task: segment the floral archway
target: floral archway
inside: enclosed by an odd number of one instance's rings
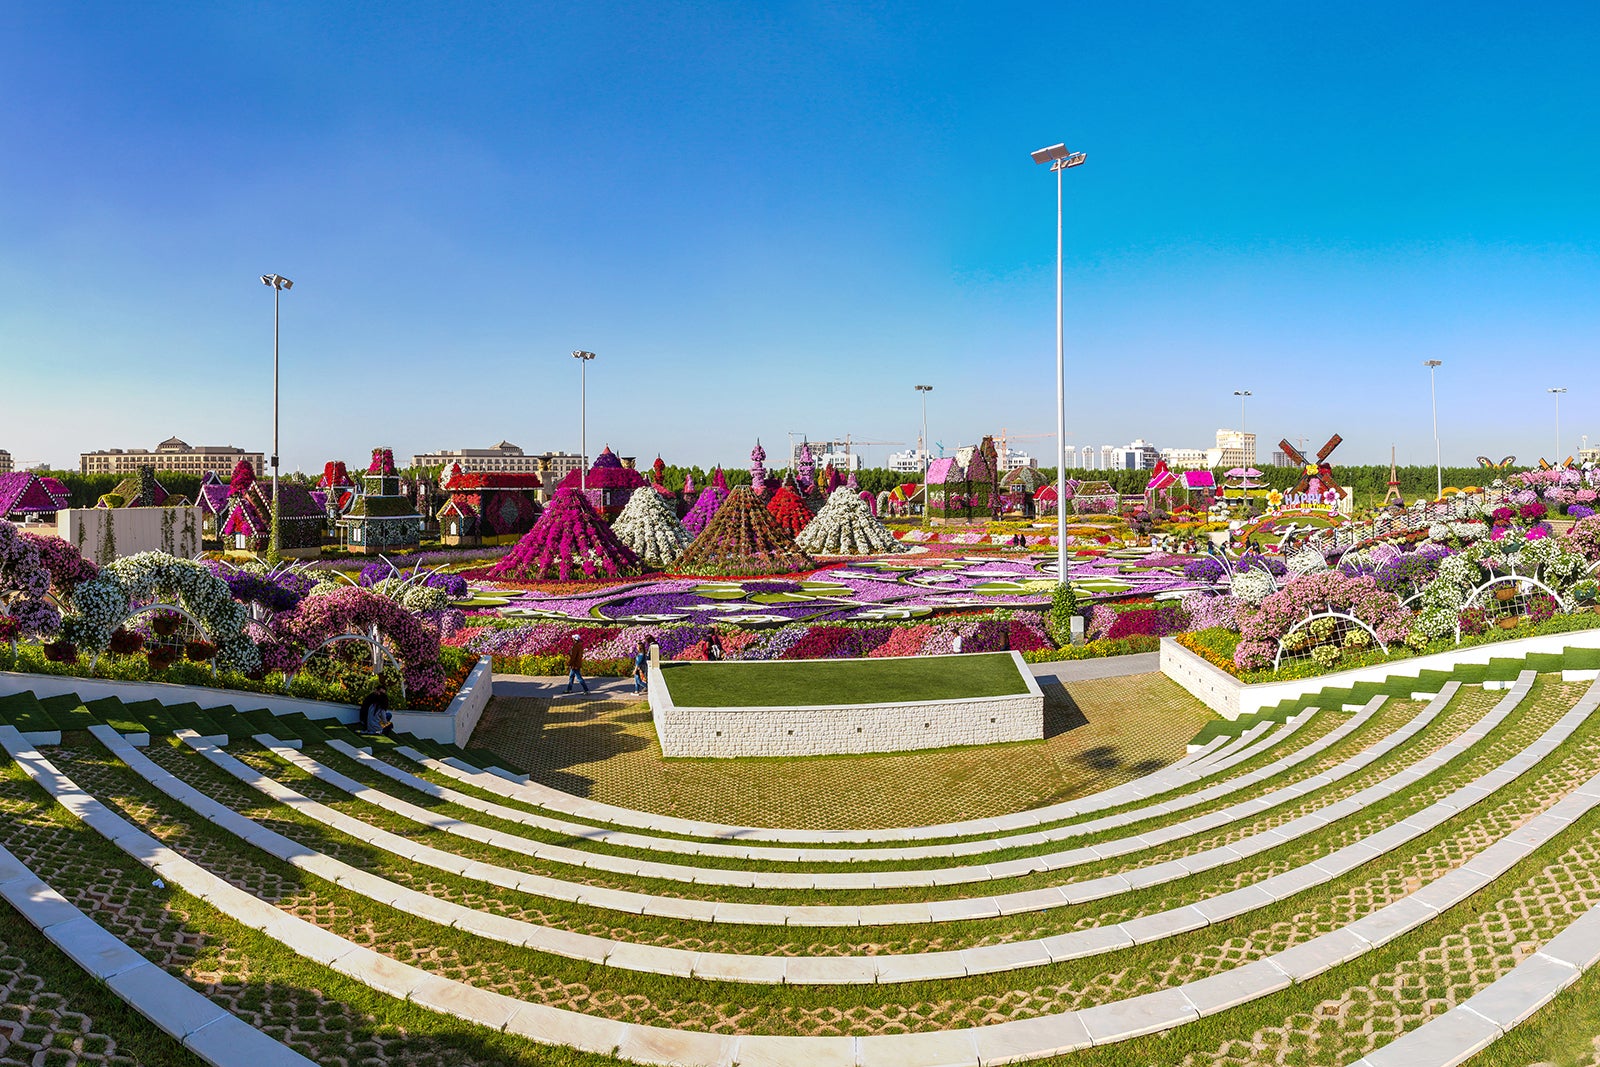
[[[222,667],[250,673],[261,669],[259,649],[243,631],[248,617],[245,607],[234,600],[227,583],[196,562],[157,552],[143,552],[108,563],[97,576],[76,585],[68,597],[71,612],[63,626],[64,637],[79,648],[96,653],[108,648],[113,632],[129,617],[130,611],[152,604],[170,604],[178,606],[197,619],[217,651],[216,661]]]
[[[401,663],[406,695],[413,703],[441,699],[446,685],[438,632],[400,604],[365,588],[339,587],[325,592],[320,589],[302,601],[296,610],[280,619],[285,632],[303,647],[317,648],[342,635],[386,639]]]
[[[0,521],[0,643],[10,643],[21,637],[40,637],[52,635],[59,629],[61,620],[56,606],[49,601],[51,573],[37,548],[10,523]]]

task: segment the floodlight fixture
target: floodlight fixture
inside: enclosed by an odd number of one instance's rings
[[[289,279],[277,274],[261,275],[261,280],[263,284],[272,287],[277,290],[286,291],[292,289],[294,283]]]
[[[1069,153],[1064,143],[1060,143],[1037,150],[1031,153],[1031,157],[1036,164],[1043,164],[1067,157]]]

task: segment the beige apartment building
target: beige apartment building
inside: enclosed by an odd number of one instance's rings
[[[415,454],[412,459],[413,467],[442,467],[457,462],[466,472],[538,472],[547,487],[553,487],[556,482],[581,466],[581,457],[576,454],[553,452],[528,455],[521,448],[506,441],[502,441],[491,448],[446,450],[428,454]]]
[[[14,469],[13,459],[9,451],[0,449],[0,474],[12,473]]]
[[[133,473],[141,466],[148,465],[158,470],[167,470],[200,475],[208,471],[216,471],[225,477],[230,476],[239,460],[247,460],[258,477],[264,472],[264,454],[245,450],[232,446],[192,446],[175,437],[162,441],[154,451],[139,449],[114,449],[80,453],[80,472],[84,474],[105,473]]]

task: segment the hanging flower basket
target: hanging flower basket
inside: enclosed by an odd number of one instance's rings
[[[1516,596],[1516,587],[1507,585],[1499,588],[1495,591],[1496,600],[1503,602],[1510,601]]]
[[[160,646],[150,649],[147,653],[147,661],[152,672],[164,672],[178,659],[178,650],[168,646]]]
[[[1500,619],[1497,624],[1501,629],[1508,630],[1514,629],[1518,625],[1519,617],[1513,616],[1508,616]]]
[[[0,643],[13,641],[18,635],[20,627],[16,619],[7,615],[0,615]]]
[[[73,643],[64,641],[56,641],[44,645],[44,654],[48,661],[71,664],[77,660],[77,649]]]
[[[111,636],[108,646],[111,652],[120,655],[129,655],[137,653],[143,648],[144,640],[143,636],[119,627]]]
[[[201,640],[187,642],[185,646],[185,652],[189,660],[198,663],[209,662],[216,654],[217,648],[212,642]]]
[[[174,614],[163,614],[152,617],[151,627],[155,634],[162,637],[169,637],[177,631],[181,622],[181,618]]]

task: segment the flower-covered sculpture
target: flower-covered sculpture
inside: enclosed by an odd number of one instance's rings
[[[838,555],[862,555],[905,551],[907,547],[898,542],[855,491],[841,485],[832,492],[824,506],[796,539],[798,545],[808,553]]]
[[[728,490],[713,484],[701,491],[693,506],[682,520],[684,526],[691,536],[698,536],[707,526],[718,512],[728,498]]]
[[[816,480],[815,461],[808,442],[803,441],[795,462],[794,476],[801,494],[809,494],[814,491]]]
[[[765,505],[774,522],[792,536],[797,535],[813,520],[814,515],[803,499],[794,487],[792,479],[786,478],[777,490],[771,494]]]
[[[674,569],[682,573],[714,575],[760,575],[812,569],[814,563],[795,543],[789,533],[777,525],[747,485],[735,488],[692,544],[676,563]]]
[[[1390,646],[1405,639],[1413,623],[1413,613],[1401,607],[1397,597],[1382,590],[1371,576],[1349,577],[1336,570],[1294,578],[1267,597],[1255,608],[1244,607],[1240,614],[1240,640],[1234,652],[1234,664],[1244,670],[1255,670],[1271,665],[1277,653],[1277,642],[1298,622],[1315,612],[1348,613],[1374,629],[1379,641]],[[1246,570],[1240,577],[1254,573]]]
[[[10,632],[0,636],[6,642],[21,636],[41,637],[54,635],[60,628],[60,616],[56,606],[47,599],[52,583],[52,575],[38,549],[13,524],[0,520],[0,616],[10,620],[6,627]]]
[[[344,634],[379,635],[401,663],[408,701],[414,706],[441,699],[445,689],[445,674],[440,655],[439,632],[397,603],[368,589],[345,586],[308,597],[283,622],[283,630],[304,648],[312,650],[331,638]]]
[[[639,573],[639,558],[628,546],[622,543],[578,489],[559,489],[531,530],[521,538],[509,554],[488,571],[488,577],[522,581],[556,578],[563,581],[578,577],[619,577]]]
[[[612,527],[613,533],[651,567],[663,569],[671,565],[692,542],[692,537],[661,495],[654,492],[635,492]]]
[[[751,453],[751,484],[754,491],[759,495],[763,494],[765,490],[766,474],[764,464],[767,454],[758,440]]]

